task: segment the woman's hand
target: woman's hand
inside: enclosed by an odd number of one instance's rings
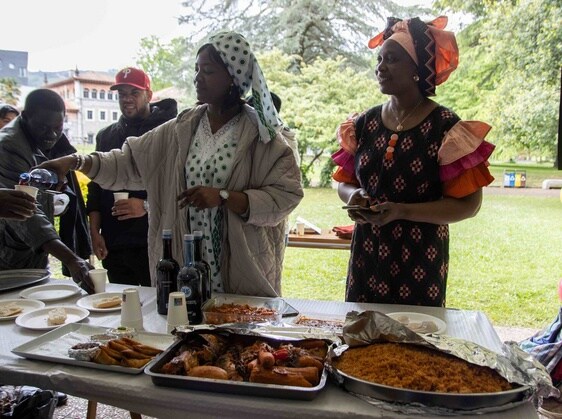
[[[402,210],[402,206],[399,204],[391,202],[387,202],[379,204],[372,205],[363,210],[349,210],[350,216],[357,224],[367,224],[365,223],[382,226],[392,221],[403,218]]]
[[[350,193],[347,203],[347,205],[357,205],[366,209],[358,210],[348,210],[348,216],[354,221],[358,223],[364,223],[364,217],[360,214],[369,210],[370,200],[367,194],[362,188],[359,188]]]
[[[359,205],[363,207],[368,207],[370,204],[370,199],[368,195],[364,189],[360,188],[358,188],[350,195],[348,201],[347,200],[347,205]]]
[[[220,189],[216,188],[200,186],[195,186],[184,191],[176,198],[179,203],[180,209],[189,206],[199,209],[213,208],[221,205],[222,201],[219,194]]]

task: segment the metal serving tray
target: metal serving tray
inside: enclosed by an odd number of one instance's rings
[[[144,366],[140,368],[135,368],[122,366],[98,364],[94,362],[76,360],[68,356],[68,349],[74,344],[80,342],[87,342],[92,335],[107,333],[110,328],[75,323],[71,323],[57,328],[13,349],[12,352],[17,355],[26,358],[97,369],[130,374],[139,374],[143,372]],[[152,346],[164,350],[172,344],[174,339],[173,335],[168,335],[145,332],[138,332],[134,339],[144,344]]]
[[[12,270],[0,271],[0,291],[3,291],[18,288],[33,284],[48,279],[50,276],[50,272],[45,269],[19,269],[17,270]]]
[[[378,384],[362,380],[348,375],[338,370],[338,372],[343,378],[343,387],[347,390],[351,392],[390,402],[409,403],[419,403],[429,406],[435,406],[458,410],[474,410],[489,407],[498,407],[523,400],[527,391],[529,390],[528,386],[524,386],[506,391],[494,393],[442,393],[410,390]]]
[[[149,363],[145,368],[145,373],[151,377],[153,383],[158,386],[163,386],[193,390],[215,392],[231,394],[270,397],[303,400],[313,400],[325,386],[327,379],[327,372],[325,367],[318,385],[310,388],[302,387],[242,382],[164,374],[160,373],[162,366],[171,360],[180,346],[185,343],[182,341],[178,341],[156,359]]]

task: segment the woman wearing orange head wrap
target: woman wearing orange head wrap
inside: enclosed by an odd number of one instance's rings
[[[350,210],[349,215],[356,222],[347,277],[346,300],[351,301],[438,306],[444,306],[449,258],[449,224],[478,214],[482,199],[481,188],[494,181],[487,168],[487,160],[495,147],[483,139],[492,127],[477,121],[463,121],[452,111],[428,98],[435,95],[435,86],[445,81],[458,64],[458,50],[453,33],[443,30],[447,22],[447,17],[440,17],[426,24],[417,18],[405,20],[390,18],[384,31],[369,41],[369,48],[380,47],[377,58],[376,75],[382,92],[389,96],[389,101],[350,118],[339,127],[337,135],[341,148],[332,156],[338,167],[333,179],[339,181],[338,194],[345,203],[363,205],[365,210]]]

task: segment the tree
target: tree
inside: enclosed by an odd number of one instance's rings
[[[285,124],[296,132],[302,162],[301,169],[304,185],[309,186],[311,173],[315,166],[324,164],[323,157],[339,148],[335,138],[335,130],[351,113],[360,112],[382,101],[382,96],[374,79],[372,71],[359,72],[349,67],[343,57],[318,59],[309,64],[304,64],[298,73],[290,71],[290,64],[295,58],[275,50],[258,56],[258,60],[267,78],[269,89],[279,95],[283,101],[281,116]],[[329,178],[323,178],[324,185],[329,182]]]
[[[367,41],[383,27],[387,16],[392,15],[402,16],[420,12],[420,8],[406,8],[391,0],[381,0],[377,2],[350,0],[250,0],[215,2],[202,0],[183,1],[187,13],[179,18],[181,24],[185,24],[198,29],[197,33],[192,33],[189,39],[200,39],[201,34],[205,35],[227,28],[244,34],[256,51],[265,51],[277,48],[288,54],[301,59],[308,65],[317,58],[325,59],[340,56],[346,58],[348,64],[353,63],[364,68],[366,64],[364,57]]]
[[[163,44],[157,36],[151,36],[146,38],[142,38],[137,58],[137,64],[147,72],[151,76],[152,84],[152,90],[158,90],[178,84],[187,85],[191,75],[191,68],[188,69],[188,60],[186,54],[191,51],[191,47],[185,38],[175,38],[171,40],[169,44]]]
[[[495,156],[509,157],[521,154],[539,159],[552,158],[555,154],[560,87],[559,76],[562,63],[562,32],[559,25],[562,20],[562,3],[558,0],[506,0],[494,2],[485,2],[485,7],[480,12],[485,16],[458,36],[461,53],[461,64],[458,70],[442,88],[445,98],[455,104],[454,109],[466,113],[460,116],[485,120],[493,126],[489,139],[497,145]],[[456,0],[440,0],[441,4],[458,4]]]
[[[18,102],[18,98],[20,97],[21,93],[19,86],[17,82],[14,78],[0,78],[0,101],[11,105],[16,106]]]
[[[456,12],[463,12],[470,13],[476,16],[481,17],[486,15],[488,10],[496,3],[504,0],[435,0],[433,3],[433,7],[438,10],[447,9]]]

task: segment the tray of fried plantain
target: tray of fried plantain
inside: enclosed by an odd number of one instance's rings
[[[174,342],[174,336],[168,335],[138,331],[133,338],[127,342],[122,342],[118,336],[109,336],[110,328],[76,323],[71,323],[53,330],[13,349],[12,352],[17,355],[26,358],[84,367],[130,374],[138,374],[142,373],[146,365],[157,357]],[[101,350],[95,360],[79,360],[69,356],[69,350],[78,345],[88,344],[96,340],[95,336],[107,336],[106,341],[100,342],[100,346],[107,347],[107,350]]]
[[[145,368],[145,373],[150,376],[155,385],[223,393],[305,400],[313,400],[326,385],[327,375],[324,364],[330,342],[322,339],[296,339],[248,334],[240,334],[216,329],[212,330],[197,330],[185,335]]]

